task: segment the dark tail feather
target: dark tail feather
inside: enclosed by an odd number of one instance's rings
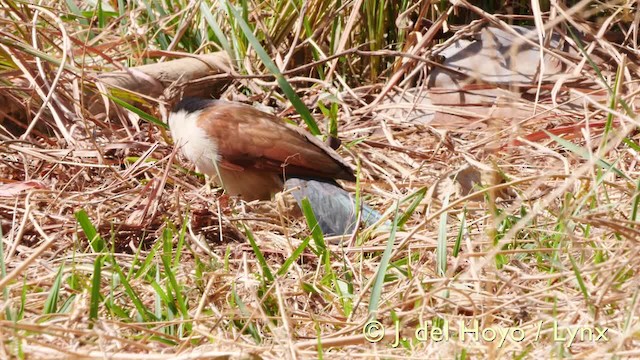
[[[308,179],[290,178],[285,183],[285,189],[293,189],[292,194],[301,208],[301,200],[306,197],[309,201],[324,235],[328,236],[341,235],[352,233],[355,229],[357,221],[355,207],[355,200],[353,196],[338,185],[330,182]],[[362,203],[361,210],[361,222],[367,226],[372,225],[382,217],[377,211]]]

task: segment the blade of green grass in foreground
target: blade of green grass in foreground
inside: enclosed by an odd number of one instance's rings
[[[613,127],[613,113],[617,106],[618,93],[620,90],[621,80],[624,75],[624,61],[621,66],[619,66],[616,75],[613,87],[611,91],[609,107],[612,111],[607,113],[607,119],[602,136],[600,143],[600,149],[604,149],[604,145],[606,144],[609,139],[609,134]]]
[[[95,228],[91,222],[85,210],[80,210],[75,213],[76,220],[82,228],[84,233],[88,240],[90,245],[94,252],[98,253],[104,250],[105,246],[105,242],[97,232]]]
[[[125,0],[117,0],[118,14],[121,19],[120,24],[121,22],[121,29],[127,29],[127,16],[125,16],[127,13],[127,5],[125,4]],[[69,1],[71,0],[66,0]]]
[[[190,317],[188,312],[188,308],[186,300],[183,296],[182,291],[182,287],[178,282],[175,276],[171,267],[171,261],[170,257],[166,256],[161,256],[166,276],[169,281],[170,288],[172,289],[175,296],[175,301],[182,316],[182,320],[188,320]],[[187,331],[191,332],[191,323],[189,322],[182,323]],[[182,336],[185,334],[180,334],[178,335]]]
[[[144,256],[144,260],[139,266],[135,267],[135,273],[133,265],[126,280],[137,279],[143,277],[144,279],[149,280],[151,276],[148,274],[152,274],[153,266],[154,266],[153,261],[157,253],[162,245],[161,242],[157,241],[146,254],[146,256]],[[140,246],[139,249],[140,252]]]
[[[53,283],[44,305],[43,314],[53,314],[57,312],[57,304],[60,292],[61,285],[63,272],[65,266],[64,261],[59,268],[58,272]]]
[[[423,187],[412,194],[401,200],[403,202],[414,199],[407,209],[400,218],[398,222],[398,227],[402,227],[411,217],[426,195],[427,191],[427,187]]]
[[[230,13],[228,15],[233,17],[239,24],[244,34],[255,50],[258,56],[266,67],[275,77],[281,89],[308,126],[310,132],[314,135],[320,135],[321,133],[317,124],[308,109],[301,100],[271,58],[267,53],[253,33],[248,25],[232,4],[222,1]]]
[[[436,275],[443,277],[446,275],[447,261],[447,225],[448,211],[444,211],[440,216],[440,220],[439,224],[437,244],[436,265]],[[442,203],[442,208],[445,209],[449,206],[449,200],[450,192],[447,192],[444,199]]]
[[[45,52],[40,51],[22,42],[14,41],[14,40],[4,36],[0,36],[0,44],[3,44],[13,49],[18,49],[28,54],[46,61],[51,63],[58,67],[62,66],[66,70],[73,74],[79,74],[78,68],[75,68],[67,64],[62,64],[61,60]],[[15,67],[12,63],[11,69]]]
[[[316,246],[315,252],[320,259],[320,263],[323,264],[329,280],[338,294],[340,304],[342,305],[343,314],[348,317],[351,314],[353,305],[352,306],[353,289],[349,286],[349,282],[343,281],[333,269],[331,265],[331,255],[329,249],[326,244],[322,230],[318,223],[309,200],[305,197],[300,201],[300,206],[307,222],[308,226],[312,233],[312,237]]]
[[[640,180],[639,178],[636,185],[636,189],[632,203],[631,215],[630,219],[635,222],[637,220],[638,214],[638,209],[640,206]]]
[[[293,252],[289,258],[287,258],[277,273],[278,277],[283,275],[286,274],[291,265],[299,258],[308,245],[311,239],[308,235],[297,248]]]
[[[248,239],[256,257],[256,258],[262,269],[263,275],[265,279],[266,277],[267,282],[274,282],[274,277],[265,259],[263,254],[259,248],[256,242],[250,229],[243,224],[244,229]]]
[[[568,252],[568,257],[571,262],[577,282],[582,293],[586,304],[589,309],[591,314],[594,314],[594,308],[590,301],[588,288],[587,289],[583,279],[579,268],[574,258]]]
[[[104,261],[108,261],[112,266],[113,271],[115,272],[124,288],[127,295],[136,308],[144,322],[151,322],[157,320],[153,314],[146,308],[141,300],[133,289],[126,276],[112,254],[110,255],[102,255],[97,258],[94,264],[94,272],[92,280],[91,301],[91,307],[96,307],[96,309],[90,309],[90,315],[97,318],[97,307],[100,301],[100,282],[101,272],[98,267],[101,267]],[[80,210],[75,213],[76,219],[81,226],[94,252],[101,253],[105,250],[105,243],[96,230],[94,226],[89,219],[87,214],[84,210]]]
[[[122,285],[124,286],[125,292],[130,300],[132,301],[136,309],[143,320],[143,321],[148,322],[157,321],[153,313],[147,309],[140,298],[134,290],[131,284],[127,279],[124,273],[121,268],[114,259],[111,259],[111,264],[114,270],[118,275]]]
[[[627,137],[626,136],[623,140],[623,143],[628,146],[632,149],[636,151],[636,152],[640,152],[640,145],[635,142]]]
[[[175,256],[180,257],[181,249],[181,243],[179,239],[178,248],[173,248],[173,240],[175,232],[175,227],[169,221],[165,226],[162,234],[163,246],[163,254],[161,255],[161,259],[164,266],[164,272],[168,281],[167,288],[167,295],[171,291],[174,295],[174,303],[182,317],[182,320],[186,320],[190,319],[187,302],[183,295],[183,288],[179,283],[175,275],[171,260]],[[179,325],[180,330],[185,330],[191,333],[192,326],[190,322],[183,322]],[[179,333],[178,336],[183,336],[185,333]],[[176,268],[180,265],[178,264]]]
[[[461,215],[460,222],[460,226],[459,230],[453,249],[452,253],[453,257],[458,257],[462,240],[466,226],[466,217],[467,211],[465,206]]]
[[[398,209],[399,205],[396,201],[394,220],[391,227],[388,241],[377,271],[375,282],[373,286],[368,311],[370,316],[376,314],[380,300],[386,272],[394,246],[398,220]]]
[[[320,327],[317,322],[318,321],[314,322],[315,326],[317,342],[316,353],[318,357],[318,360],[323,360],[324,358],[324,351],[322,343],[322,332]]]
[[[330,279],[338,296],[338,300],[341,306],[341,309],[345,317],[350,317],[353,311],[353,299],[354,295],[352,283],[353,279],[348,269],[344,269],[344,276],[346,277],[346,281],[339,278],[337,273],[331,268],[331,261],[328,252],[326,252],[324,257],[325,269],[326,267]]]
[[[91,281],[91,285],[90,306],[89,316],[90,320],[96,320],[98,317],[99,307],[101,300],[100,290],[101,288],[101,272],[104,259],[102,255],[98,255],[94,263],[94,268]]]
[[[240,297],[237,292],[234,283],[232,290],[232,298],[240,312],[241,315],[247,318],[248,323],[238,320],[233,321],[236,326],[240,329],[244,329],[245,332],[251,335],[251,336],[257,344],[262,343],[262,339],[258,330],[255,324],[251,323],[251,313]]]
[[[160,284],[161,280],[160,275],[161,271],[159,263],[155,265],[155,278],[151,282],[151,286],[155,289],[154,300],[154,311],[156,318],[161,319],[163,318],[163,304],[169,308],[173,306],[173,302],[163,289]]]
[[[173,251],[173,268],[179,268],[182,260],[181,256],[183,252],[185,245],[185,236],[187,228],[188,222],[188,212],[184,218],[180,231],[178,233],[177,229],[173,229],[178,235],[178,242],[175,247]],[[171,224],[170,222],[168,222],[168,225]]]
[[[303,198],[301,202],[301,209],[304,215],[309,228],[311,231],[314,242],[316,246],[316,254],[320,256],[325,253],[327,249],[322,230],[319,225],[316,218],[310,203],[307,198]]]

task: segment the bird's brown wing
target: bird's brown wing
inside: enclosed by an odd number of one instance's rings
[[[263,112],[244,104],[216,101],[214,106],[208,107],[201,115],[198,125],[216,140],[218,147],[217,151],[220,157],[220,166],[238,170],[248,169],[282,174],[288,177],[297,176],[333,179],[355,180],[352,168],[332,149],[316,138],[290,125],[273,115]]]

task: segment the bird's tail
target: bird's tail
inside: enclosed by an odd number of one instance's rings
[[[324,235],[328,236],[341,235],[352,233],[355,229],[357,225],[355,198],[336,183],[322,180],[297,178],[290,178],[285,183],[285,188],[290,190],[300,207],[303,198],[307,198],[313,210],[319,225]],[[374,224],[383,216],[379,213],[365,204],[361,204],[360,210],[361,212],[360,221],[367,226]]]

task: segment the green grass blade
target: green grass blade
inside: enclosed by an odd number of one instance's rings
[[[57,312],[57,304],[60,293],[61,288],[63,271],[65,267],[64,261],[60,266],[53,283],[50,291],[45,301],[43,310],[43,314],[53,314]]]
[[[447,257],[447,227],[448,211],[444,211],[440,216],[440,220],[439,225],[437,242],[436,259],[436,272],[437,276],[443,277],[446,275]],[[444,199],[442,203],[442,208],[447,208],[449,203],[449,197],[451,193],[447,192]]]
[[[76,5],[75,1],[71,0],[65,0],[65,2],[68,8],[74,16],[76,16],[80,24],[85,26],[90,25],[88,21],[84,16],[80,8]]]
[[[158,320],[144,305],[140,298],[134,290],[132,285],[127,279],[121,268],[114,259],[111,259],[111,264],[114,270],[117,274],[124,288],[126,294],[128,298],[133,304],[141,318],[146,322],[150,322]]]
[[[399,205],[397,202],[396,204],[394,220],[391,227],[388,241],[381,260],[377,270],[375,281],[373,286],[370,300],[368,310],[369,315],[375,315],[378,309],[383,287],[384,285],[385,275],[388,267],[395,243],[395,238],[398,220],[398,209]]]
[[[585,300],[585,303],[593,315],[594,310],[593,306],[590,300],[589,294],[589,290],[588,290],[584,281],[581,274],[580,269],[572,255],[569,252],[568,255],[570,261],[579,287]]]
[[[633,141],[633,140],[626,137],[623,139],[623,143],[628,146],[632,149],[637,152],[640,152],[640,145]]]
[[[462,215],[460,221],[460,226],[452,252],[452,257],[457,257],[459,253],[463,236],[465,231],[466,225],[466,218],[467,212],[465,207],[462,213]]]
[[[234,322],[236,326],[240,329],[245,328],[245,332],[249,334],[254,340],[258,344],[262,343],[262,339],[258,330],[254,323],[250,323],[247,325],[242,321],[235,320]],[[236,290],[234,285],[232,290],[232,294],[234,302],[238,308],[241,314],[249,320],[246,321],[251,322],[251,312],[244,303],[238,294]]]
[[[136,272],[134,273],[133,278],[148,277],[148,281],[151,273],[154,263],[155,256],[158,251],[158,249],[162,246],[161,242],[157,241],[149,251],[145,258],[143,262]],[[132,277],[130,276],[126,279],[131,279]]]
[[[175,247],[173,256],[174,260],[173,267],[176,268],[180,267],[182,253],[185,246],[185,238],[188,222],[188,211],[185,215],[183,223],[179,233],[178,234],[178,242]]]
[[[248,227],[243,224],[244,229],[247,237],[253,250],[257,260],[261,267],[264,278],[266,278],[267,282],[274,282],[274,277],[266,261],[264,256],[256,242],[254,237],[252,233]]]
[[[66,70],[73,74],[77,74],[78,68],[71,67],[68,63],[62,64],[60,60],[52,55],[45,52],[40,51],[26,44],[27,43],[18,42],[3,36],[0,36],[0,44],[3,44],[13,49],[18,49],[28,54],[41,59],[49,62],[53,64],[57,67],[63,66],[65,70]],[[10,67],[15,68],[13,65]]]
[[[20,304],[20,308],[16,317],[15,322],[24,318],[25,309],[26,305],[26,299],[28,291],[27,285],[26,280],[27,282],[27,278],[25,277],[22,288],[21,295]]]
[[[232,60],[234,58],[234,54],[228,41],[225,35],[220,26],[211,12],[209,6],[206,1],[200,2],[200,7],[201,13],[209,26],[213,31],[217,39],[221,46]]]
[[[271,58],[255,36],[245,20],[230,3],[226,8],[230,11],[229,16],[233,17],[238,23],[246,37],[267,69],[274,75],[280,87],[286,96],[307,125],[310,132],[314,135],[321,135],[320,129],[306,106],[301,100]],[[225,0],[223,3],[227,3]]]
[[[630,219],[634,222],[638,219],[638,210],[640,206],[640,179],[638,179],[634,196],[632,202],[631,215]]]
[[[125,16],[127,13],[129,9],[127,9],[127,5],[124,0],[117,0],[118,14],[121,19],[121,29],[126,29],[127,27],[127,16]]]
[[[161,256],[164,267],[164,271],[175,296],[175,302],[181,315],[183,320],[187,320],[190,319],[187,302],[182,293],[183,292],[182,287],[178,282],[173,271],[171,267],[171,256]],[[191,324],[188,322],[183,323],[187,331],[191,331]]]
[[[618,94],[620,87],[621,80],[624,76],[624,67],[619,65],[616,75],[613,88],[611,89],[609,108],[610,110],[615,111],[617,106]],[[600,149],[604,149],[604,146],[607,142],[609,133],[612,129],[614,116],[612,112],[607,112],[607,118],[602,137],[600,144]]]
[[[154,1],[150,2],[146,0],[141,0],[147,10],[145,13],[153,24],[158,20],[155,15],[154,10],[158,11],[160,16],[164,16],[166,13],[162,7],[163,6],[152,6],[157,3]],[[146,25],[150,27],[157,31],[157,40],[162,50],[166,50],[169,46],[169,42],[167,38],[165,33],[159,31],[163,31],[156,26],[152,26],[150,23]],[[150,39],[153,39],[150,32],[148,35]]]
[[[173,305],[173,301],[171,297],[167,294],[159,283],[157,282],[161,280],[160,275],[158,275],[155,280],[151,282],[151,286],[155,289],[155,295],[157,296],[156,303],[156,307],[155,311],[156,313],[156,317],[161,318],[162,316],[162,311],[161,304],[165,304],[170,307]],[[159,268],[157,274],[161,274],[160,273]]]
[[[311,231],[314,242],[316,246],[316,254],[319,256],[324,253],[327,249],[322,230],[319,225],[310,203],[307,198],[303,198],[301,202],[301,209],[304,215],[309,228]]]
[[[80,210],[75,213],[76,219],[86,236],[93,251],[97,253],[102,252],[105,248],[105,242],[97,232],[95,228],[91,222],[85,210]]]
[[[94,268],[91,281],[91,288],[89,318],[91,320],[97,320],[98,318],[99,307],[101,300],[101,296],[100,292],[101,286],[101,272],[104,259],[102,255],[98,255],[94,263]]]
[[[282,276],[286,274],[290,267],[302,254],[307,247],[311,239],[307,235],[302,242],[285,261],[277,273],[278,276]]]
[[[98,27],[99,29],[103,29],[105,25],[106,21],[105,20],[105,14],[103,13],[102,2],[101,0],[98,0],[96,6],[97,4],[97,9]]]
[[[65,300],[59,308],[57,312],[61,314],[69,313],[71,310],[73,305],[76,301],[76,295],[72,294]]]
[[[411,217],[426,195],[427,191],[427,187],[423,187],[403,200],[404,202],[413,198],[412,202],[404,213],[403,213],[398,222],[398,227],[402,227]]]

